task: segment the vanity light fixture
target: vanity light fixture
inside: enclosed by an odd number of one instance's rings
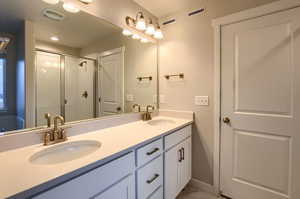
[[[158,25],[157,29],[154,34],[154,38],[157,39],[163,39],[163,34],[159,26]]]
[[[69,2],[65,2],[63,5],[63,8],[67,11],[71,13],[78,13],[80,10],[78,6],[73,3]]]
[[[147,26],[146,28],[146,22],[142,12],[139,12],[136,17],[136,26],[135,26],[137,30],[142,30],[142,31],[146,30]]]
[[[153,24],[152,20],[150,20],[149,25],[148,25],[145,33],[149,35],[154,35],[155,33],[155,28]]]
[[[132,34],[132,32],[127,29],[124,29],[122,32],[123,35],[127,36],[131,36]]]
[[[133,18],[128,16],[125,18],[126,24],[129,28],[127,29],[123,29],[123,35],[128,36],[134,35],[131,37],[134,39],[141,39],[141,42],[146,43],[150,41],[153,41],[154,43],[154,39],[158,39],[157,40],[163,39],[163,34],[158,24],[156,29],[155,26],[152,20],[153,19],[150,19],[148,25],[142,12],[138,12],[136,16],[136,18]],[[140,35],[143,34],[144,36]]]
[[[54,5],[55,4],[59,3],[59,0],[41,0],[44,1],[46,3]]]
[[[59,38],[55,36],[53,36],[49,38],[53,41],[59,41]]]

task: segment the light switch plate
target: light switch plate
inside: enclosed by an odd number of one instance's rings
[[[127,94],[126,97],[126,101],[131,102],[134,100],[134,96],[131,94]]]
[[[208,106],[209,104],[209,97],[207,96],[195,96],[195,105],[204,106]]]

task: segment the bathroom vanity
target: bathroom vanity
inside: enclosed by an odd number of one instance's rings
[[[106,199],[114,198],[123,199],[131,199],[135,198],[142,199],[174,199],[191,178],[191,129],[192,117],[183,119],[163,116],[159,116],[149,121],[137,121],[69,137],[68,141],[50,146],[44,146],[40,144],[8,151],[1,154],[0,161],[13,163],[0,166],[1,171],[11,171],[2,174],[1,185],[3,184],[0,197],[45,199],[64,198],[81,199],[85,198]],[[8,178],[12,183],[6,183]],[[72,154],[72,150],[77,152]]]

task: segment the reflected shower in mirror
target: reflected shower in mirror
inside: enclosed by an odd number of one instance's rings
[[[133,104],[140,104],[142,109],[148,105],[157,106],[157,47],[155,43],[145,43],[123,36],[121,28],[104,20],[81,11],[77,13],[67,13],[60,4],[51,5],[39,0],[9,0],[11,1],[0,1],[0,134],[19,132],[14,130],[43,127],[48,123],[44,115],[49,112],[51,116],[60,115],[64,116],[66,122],[70,122],[136,111],[140,108],[133,109]]]

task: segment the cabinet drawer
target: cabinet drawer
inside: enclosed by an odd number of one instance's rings
[[[163,199],[163,187],[161,187],[153,193],[148,199]]]
[[[156,159],[152,161],[144,167],[138,170],[137,174],[137,178],[138,198],[141,199],[145,199],[158,188],[163,185],[163,160],[162,156],[161,156]]]
[[[158,140],[153,142],[142,147],[137,150],[137,165],[140,166],[144,165],[144,164],[158,156],[162,153],[163,149],[163,143],[162,139],[160,139]]]
[[[179,143],[188,137],[192,136],[191,135],[191,125],[189,125],[181,129],[176,131],[173,133],[169,135],[165,136],[165,148],[166,150]]]
[[[101,192],[124,177],[128,175],[133,172],[134,166],[134,154],[130,153],[113,161],[95,169],[74,179],[67,182],[41,194],[33,198],[36,199],[61,199],[68,198],[77,199],[90,198]]]

